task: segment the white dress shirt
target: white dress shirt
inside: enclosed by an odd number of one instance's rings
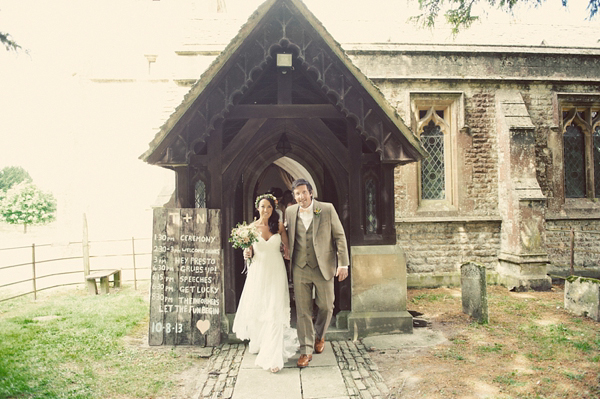
[[[299,207],[299,210],[298,215],[307,230],[312,222],[314,213],[313,211],[314,207],[314,201],[311,201],[311,203],[307,208],[303,208]]]

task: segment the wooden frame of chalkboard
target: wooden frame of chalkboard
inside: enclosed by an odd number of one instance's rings
[[[149,345],[185,345],[218,346],[221,341],[221,320],[224,315],[223,272],[221,233],[221,210],[198,208],[154,208],[150,302]]]

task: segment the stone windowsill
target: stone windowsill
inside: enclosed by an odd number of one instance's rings
[[[558,212],[546,211],[546,220],[565,220],[588,219],[600,219],[600,201],[593,200],[585,198],[581,198],[579,199],[566,199],[561,211]]]
[[[438,223],[461,222],[471,223],[484,222],[502,222],[502,218],[498,215],[494,215],[490,216],[443,216],[437,217],[433,216],[429,217],[414,217],[396,218],[395,223]]]

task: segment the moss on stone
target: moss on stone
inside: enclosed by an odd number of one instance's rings
[[[584,282],[588,282],[596,284],[600,284],[600,280],[592,278],[577,276],[573,275],[566,277],[566,279],[567,282],[572,283],[578,280],[583,283]]]

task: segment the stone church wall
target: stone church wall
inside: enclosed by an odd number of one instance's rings
[[[585,93],[598,94],[599,87],[595,85],[573,84],[551,84],[531,85],[522,91],[523,97],[536,128],[536,162],[537,178],[543,193],[547,199],[546,222],[546,248],[550,262],[547,269],[547,273],[554,276],[564,276],[570,274],[570,228],[575,230],[574,255],[575,273],[579,275],[600,276],[600,233],[600,214],[597,202],[584,199],[564,199],[561,189],[565,177],[560,171],[562,167],[562,147],[560,143],[560,122],[556,101],[557,93]]]
[[[456,285],[460,283],[460,265],[467,261],[475,261],[486,266],[490,272],[488,280],[494,281],[501,245],[501,219],[498,209],[499,203],[506,200],[499,195],[498,166],[498,142],[496,124],[496,92],[500,90],[519,91],[535,127],[535,157],[537,180],[547,201],[546,241],[549,260],[548,273],[565,275],[569,262],[568,233],[555,230],[567,230],[571,227],[579,231],[591,230],[600,232],[600,214],[595,206],[582,212],[587,216],[579,220],[582,210],[577,206],[578,212],[566,212],[562,189],[564,177],[555,163],[562,158],[562,144],[557,145],[560,135],[560,123],[556,93],[598,93],[598,86],[565,82],[531,82],[447,80],[375,79],[376,83],[407,124],[415,129],[415,118],[411,109],[411,96],[419,92],[442,93],[462,93],[464,112],[460,130],[455,132],[456,156],[453,175],[457,181],[455,197],[451,205],[436,209],[420,206],[416,164],[398,166],[395,171],[395,195],[397,243],[406,251],[409,286],[427,286]],[[576,271],[597,275],[600,271],[600,236],[581,233],[575,246],[583,251],[575,254]]]
[[[464,120],[462,124],[468,127],[468,131],[455,132],[459,142],[456,149],[457,155],[453,166],[456,176],[465,185],[457,188],[460,193],[457,203],[453,204],[453,210],[445,212],[445,215],[455,215],[459,214],[484,216],[497,215],[498,199],[497,178],[497,142],[495,130],[495,99],[494,90],[483,85],[462,86],[447,84],[415,84],[409,83],[398,85],[388,81],[383,84],[378,82],[386,97],[396,106],[399,113],[407,123],[413,119],[410,110],[410,93],[429,92],[464,92]],[[413,217],[418,212],[423,213],[419,207],[416,188],[417,164],[410,164],[397,167],[395,176],[396,218]],[[434,215],[430,211],[427,215]]]
[[[600,276],[600,233],[600,220],[564,220],[546,220],[546,246],[550,260],[547,271],[550,275],[557,276],[566,276],[570,274],[571,247],[571,236],[570,229],[573,228],[574,232],[574,270],[576,274],[596,278]]]
[[[536,145],[536,166],[538,182],[542,191],[548,200],[547,206],[550,212],[560,212],[565,202],[561,192],[557,190],[557,186],[562,186],[564,177],[562,173],[556,173],[555,159],[562,159],[562,146],[557,142],[560,138],[560,116],[558,110],[557,97],[558,93],[585,93],[598,94],[600,90],[600,85],[589,85],[562,83],[538,83],[536,84],[523,85],[519,88],[535,127]]]
[[[407,123],[412,120],[410,99],[411,93],[428,92],[464,92],[464,120],[461,124],[469,128],[454,133],[461,148],[455,148],[457,158],[452,166],[457,182],[454,202],[441,209],[433,209],[419,206],[418,173],[417,164],[398,166],[395,172],[395,192],[397,243],[406,251],[409,286],[460,285],[460,264],[469,261],[475,261],[486,266],[493,278],[500,248],[500,217],[498,211],[498,159],[495,123],[495,89],[482,84],[462,85],[447,83],[396,83],[379,81],[379,86]]]
[[[447,285],[460,285],[460,265],[468,261],[473,261],[484,265],[492,274],[497,262],[500,245],[500,222],[432,222],[410,223],[399,222],[396,224],[397,232],[397,244],[405,250],[407,262],[408,285],[412,287],[425,286],[429,287]]]

